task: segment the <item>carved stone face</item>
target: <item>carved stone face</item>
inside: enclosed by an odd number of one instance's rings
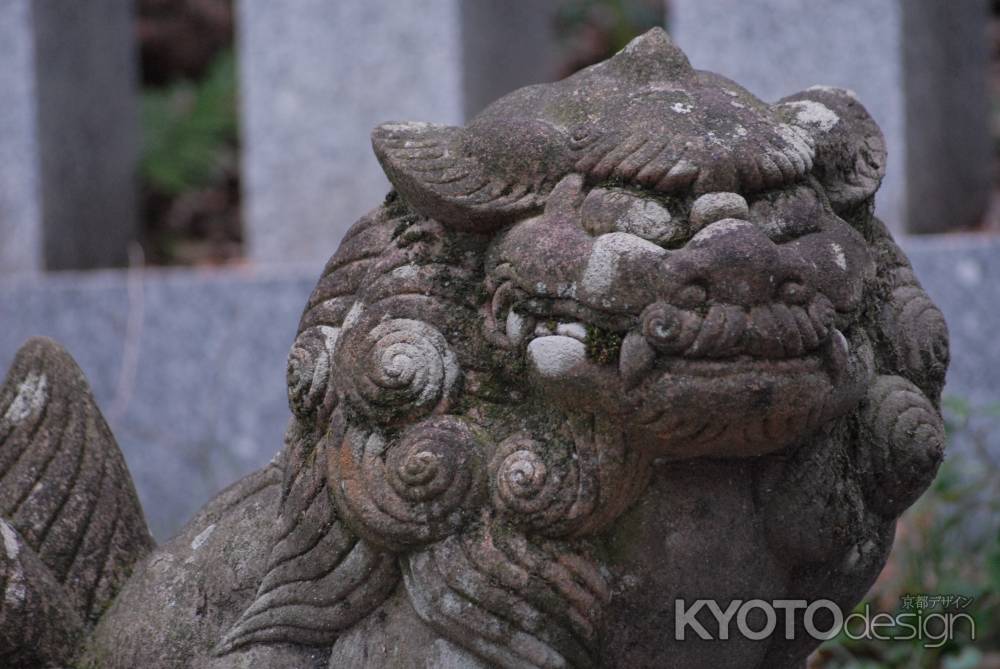
[[[486,259],[486,336],[498,347],[518,351],[527,361],[539,401],[604,413],[624,426],[629,442],[660,457],[751,456],[783,449],[856,406],[875,371],[872,343],[857,322],[876,272],[863,235],[843,218],[875,192],[884,160],[880,133],[860,106],[847,92],[818,88],[769,107],[721,76],[695,71],[663,34],[651,33],[608,61],[555,84],[525,88],[495,103],[463,130],[410,123],[384,126],[374,133],[375,148],[394,183],[415,207],[455,228],[494,234]]]
[[[875,267],[861,235],[833,212],[820,186],[811,183],[746,196],[730,192],[667,195],[629,187],[586,187],[582,178],[570,175],[555,188],[542,215],[519,222],[503,232],[491,246],[487,278],[492,290],[490,323],[498,329],[497,341],[524,351],[542,396],[574,409],[587,407],[623,418],[632,443],[647,445],[658,455],[682,458],[706,455],[755,455],[781,449],[856,406],[874,372],[872,345],[861,328],[854,327]]]

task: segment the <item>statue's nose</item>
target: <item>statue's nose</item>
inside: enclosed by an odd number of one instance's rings
[[[746,354],[768,358],[798,357],[814,349],[826,339],[832,326],[833,310],[828,299],[816,291],[806,272],[806,263],[795,248],[776,244],[757,226],[746,219],[726,218],[708,224],[682,248],[663,258],[659,266],[659,299],[647,307],[642,316],[642,333],[646,341],[662,353],[695,357],[722,357]]]
[[[727,304],[746,308],[778,301],[801,305],[814,293],[806,282],[804,263],[769,239],[758,226],[745,219],[726,218],[711,223],[699,231],[684,248],[670,254],[661,261],[659,278],[662,300],[681,308],[694,309],[703,304]]]

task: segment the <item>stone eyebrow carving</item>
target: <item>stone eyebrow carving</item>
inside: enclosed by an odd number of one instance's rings
[[[411,122],[380,125],[371,135],[375,152],[393,184],[422,214],[464,229],[489,229],[502,221],[538,210],[556,181],[573,171],[595,183],[611,180],[664,192],[752,192],[794,184],[816,169],[839,206],[871,196],[884,173],[885,151],[881,134],[862,107],[844,91],[812,88],[769,108],[736,84],[715,74],[694,70],[665,33],[652,31],[605,63],[582,71],[559,83],[522,88],[493,104],[465,128]],[[840,152],[840,148],[857,142],[857,151]],[[623,84],[613,89],[608,82]]]

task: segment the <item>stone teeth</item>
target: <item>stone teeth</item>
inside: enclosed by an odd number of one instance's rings
[[[647,371],[651,368],[655,358],[655,351],[640,332],[631,332],[623,339],[619,357],[619,372],[626,390],[630,389],[639,383]]]
[[[570,322],[568,323],[559,323],[556,328],[555,334],[568,337],[571,337],[580,341],[586,341],[587,333],[586,326],[580,322]]]
[[[847,340],[843,333],[838,329],[833,329],[832,339],[834,348],[837,355],[841,356],[846,360],[849,350],[849,345]]]
[[[525,317],[512,310],[507,314],[506,325],[506,334],[511,343],[518,345],[524,341],[531,329],[533,324],[531,319]]]
[[[531,362],[535,369],[542,378],[553,379],[564,377],[575,367],[586,360],[586,346],[578,340],[570,337],[560,336],[544,336],[532,340],[528,346],[528,354]]]
[[[849,360],[849,344],[846,338],[839,329],[834,328],[831,332],[828,344],[828,352],[831,369],[835,378],[846,372],[848,368]]]
[[[749,208],[746,200],[740,194],[729,192],[719,192],[702,195],[693,203],[690,214],[690,222],[695,229],[700,229],[720,220],[729,219],[747,220],[749,216]]]

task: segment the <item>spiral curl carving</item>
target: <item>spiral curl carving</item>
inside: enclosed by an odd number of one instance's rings
[[[328,326],[309,327],[298,335],[289,353],[286,376],[289,407],[297,418],[304,421],[314,417],[318,409],[322,415],[328,415],[336,402],[336,395],[330,381],[333,357],[341,329]]]
[[[489,466],[493,505],[498,511],[514,518],[519,523],[535,529],[542,529],[556,524],[566,519],[568,510],[575,500],[580,477],[579,462],[573,458],[571,447],[554,441],[544,445],[525,434],[517,434],[505,440],[498,446]]]
[[[460,374],[458,359],[439,330],[426,322],[403,318],[383,320],[365,334],[354,335],[338,359],[343,367],[351,406],[379,424],[421,418],[432,413],[444,413],[456,389]]]
[[[915,501],[932,480],[943,457],[945,438],[943,422],[939,413],[919,388],[904,378],[896,376],[880,376],[870,388],[861,416],[865,438],[859,448],[861,458],[868,466],[862,469],[867,473],[866,491],[869,503],[877,512],[886,517],[895,518]]]
[[[514,434],[500,443],[492,456],[488,468],[492,502],[495,510],[511,524],[550,537],[580,536],[599,531],[614,521],[644,488],[648,475],[647,455],[627,447],[620,433],[610,426],[599,424],[583,416],[573,416],[567,422],[568,438],[540,441],[525,433]]]
[[[399,551],[429,543],[451,534],[463,526],[468,518],[478,513],[478,503],[483,489],[480,444],[465,422],[449,417],[439,417],[417,424],[390,443],[379,433],[352,429],[330,461],[333,496],[341,515],[359,535],[388,550]]]
[[[886,329],[896,348],[897,363],[901,372],[916,382],[928,393],[934,395],[940,391],[949,359],[948,332],[944,316],[922,289],[915,285],[899,286],[894,290],[886,312]]]
[[[681,353],[692,344],[700,328],[702,319],[699,314],[691,311],[682,310],[672,305],[664,303],[656,303],[646,308],[641,317],[642,333],[650,343],[658,350],[664,353]]]

